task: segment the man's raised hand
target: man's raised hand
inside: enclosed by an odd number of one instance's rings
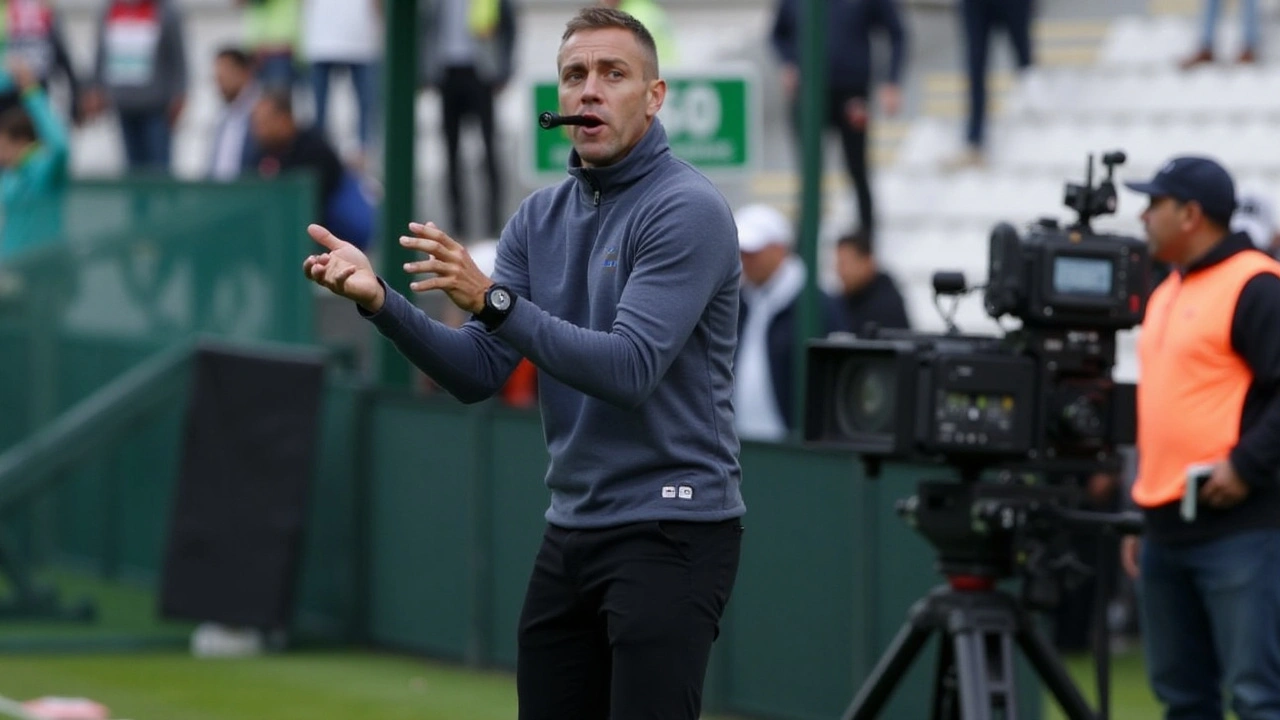
[[[303,265],[304,274],[312,281],[336,294],[356,302],[368,311],[373,312],[380,310],[385,300],[383,287],[367,257],[351,243],[341,240],[325,227],[312,223],[307,230],[312,239],[328,251],[307,257]]]
[[[409,223],[409,229],[412,235],[400,237],[401,246],[427,254],[425,259],[406,263],[403,270],[411,274],[425,274],[431,277],[412,282],[410,288],[417,292],[443,290],[454,304],[465,311],[476,313],[483,309],[485,292],[493,282],[478,269],[465,247],[449,236],[432,223]]]

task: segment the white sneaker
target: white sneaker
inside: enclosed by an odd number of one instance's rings
[[[1043,72],[1032,67],[1021,72],[1017,80],[1015,100],[1012,105],[1016,112],[1023,116],[1033,118],[1041,118],[1050,115],[1053,110],[1053,102],[1052,91]]]
[[[981,150],[972,146],[968,146],[954,155],[944,158],[940,164],[939,170],[946,175],[970,169],[980,169],[986,166],[986,158]]]

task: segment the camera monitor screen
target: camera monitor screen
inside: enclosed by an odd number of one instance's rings
[[[1107,258],[1071,256],[1057,256],[1053,262],[1053,289],[1055,294],[1068,295],[1084,295],[1102,297],[1110,296],[1113,291],[1113,262]]]

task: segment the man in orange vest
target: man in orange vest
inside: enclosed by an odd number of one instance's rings
[[[1138,472],[1131,496],[1146,516],[1145,536],[1125,539],[1122,560],[1127,571],[1138,580],[1147,666],[1151,684],[1168,718],[1222,719],[1224,690],[1240,720],[1280,718],[1280,450],[1280,263],[1257,250],[1247,235],[1228,231],[1237,202],[1232,178],[1219,164],[1206,158],[1182,157],[1169,161],[1149,183],[1128,183],[1128,187],[1151,197],[1142,216],[1153,257],[1175,267],[1150,298],[1138,345]]]

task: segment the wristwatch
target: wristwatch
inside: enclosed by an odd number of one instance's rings
[[[496,284],[489,287],[484,293],[484,305],[480,312],[476,314],[476,318],[485,325],[488,330],[496,330],[508,316],[514,306],[517,296],[510,289],[503,285]]]

